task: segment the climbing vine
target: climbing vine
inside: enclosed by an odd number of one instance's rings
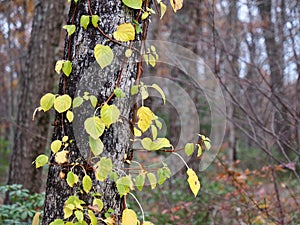
[[[156,84],[147,85],[140,82],[141,70],[138,70],[136,84],[131,87],[130,95],[136,98],[136,102],[142,102],[136,109],[134,118],[130,121],[125,120],[117,106],[108,102],[113,96],[123,99],[126,95],[119,85],[123,67],[122,67],[113,92],[104,102],[98,102],[97,97],[87,92],[72,99],[68,94],[59,94],[48,93],[41,97],[39,107],[34,111],[33,118],[38,111],[46,112],[53,108],[57,113],[63,114],[69,123],[73,122],[74,115],[73,110],[88,101],[94,109],[94,113],[84,121],[84,130],[90,136],[88,140],[90,151],[86,166],[76,162],[68,162],[68,157],[70,144],[74,141],[67,136],[52,141],[50,148],[54,157],[54,163],[69,168],[67,173],[60,173],[61,179],[65,179],[69,187],[76,187],[78,191],[66,200],[63,208],[64,218],[54,220],[50,225],[82,225],[89,224],[96,225],[100,221],[109,224],[115,224],[112,208],[104,212],[105,218],[96,217],[105,208],[100,193],[94,191],[92,178],[86,170],[92,170],[95,178],[102,183],[107,179],[114,181],[120,197],[130,195],[138,202],[142,215],[142,221],[139,222],[136,212],[127,208],[122,211],[122,225],[129,225],[139,224],[148,225],[154,224],[145,220],[142,207],[133,193],[136,189],[142,191],[147,179],[150,184],[151,188],[155,189],[157,184],[161,185],[171,176],[171,172],[166,163],[162,162],[161,167],[157,169],[156,174],[146,169],[143,165],[126,157],[123,160],[130,164],[134,163],[138,165],[138,175],[134,176],[128,174],[125,170],[115,167],[111,159],[101,155],[104,150],[104,145],[101,139],[106,129],[117,123],[130,123],[133,128],[133,135],[132,142],[141,144],[143,150],[149,152],[158,151],[176,155],[186,166],[187,181],[192,192],[196,198],[200,188],[200,182],[194,170],[189,167],[181,155],[176,152],[184,149],[185,155],[190,156],[197,150],[197,157],[201,156],[203,149],[210,150],[210,139],[198,133],[200,142],[194,143],[188,143],[180,149],[175,149],[168,139],[158,137],[158,131],[162,128],[162,124],[152,110],[143,103],[149,96],[148,89],[154,89],[160,94],[164,104],[166,103],[166,98],[162,89]],[[80,26],[86,29],[90,26],[99,31],[108,41],[125,47],[124,60],[129,59],[137,50],[148,65],[155,67],[159,57],[153,44],[140,52],[132,46],[137,34],[143,31],[137,22],[138,18],[130,23],[119,24],[113,34],[106,34],[99,26],[100,16],[96,15],[89,9],[90,15],[80,15]],[[122,0],[123,4],[132,9],[139,10],[139,15],[143,21],[150,20],[150,16],[157,13],[162,20],[168,6],[161,0],[154,0],[154,9],[147,7],[142,8],[144,0]],[[110,65],[115,56],[111,46],[102,43],[94,45],[94,58],[102,69]],[[72,75],[72,61],[68,60],[58,60],[55,66],[55,71],[67,79]],[[51,163],[47,155],[43,154],[36,157],[35,166],[38,168]],[[170,4],[175,13],[182,7],[182,0],[171,0]],[[73,35],[76,30],[76,26],[72,24],[63,26],[69,36]],[[85,193],[93,199],[92,204],[87,204],[78,193]],[[38,224],[38,215],[34,218],[35,224]],[[79,169],[84,176],[79,176]],[[78,0],[73,1],[78,4]]]

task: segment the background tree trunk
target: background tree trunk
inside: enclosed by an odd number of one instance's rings
[[[124,168],[124,154],[128,151],[130,134],[128,121],[131,116],[130,88],[135,81],[137,66],[135,62],[130,58],[123,65],[124,52],[125,48],[107,40],[99,31],[90,24],[86,30],[80,25],[80,17],[83,15],[90,15],[90,12],[100,17],[99,26],[107,35],[112,34],[116,29],[117,25],[127,22],[130,23],[135,16],[134,11],[127,8],[122,4],[122,1],[108,0],[101,1],[79,1],[77,4],[72,1],[68,18],[68,24],[72,24],[76,25],[76,30],[74,34],[66,37],[64,58],[72,62],[72,72],[69,78],[62,76],[60,80],[59,89],[59,94],[68,94],[73,98],[77,96],[83,96],[85,91],[98,97],[98,106],[105,102],[113,92],[120,73],[122,65],[124,69],[120,81],[120,87],[126,95],[126,98],[118,99],[114,97],[109,101],[109,104],[114,103],[119,108],[124,121],[105,130],[101,138],[104,144],[104,151],[101,156],[106,156],[112,159],[115,168],[121,169]],[[60,139],[65,135],[73,140],[68,149],[69,153],[68,158],[69,163],[76,162],[87,167],[87,153],[89,152],[88,137],[83,127],[83,124],[86,118],[93,116],[94,107],[88,113],[87,106],[73,110],[75,117],[72,124],[67,122],[64,114],[56,114],[54,135],[53,140]],[[70,168],[56,164],[51,156],[51,164],[49,170],[46,191],[46,196],[43,219],[43,224],[46,225],[58,218],[63,218],[63,209],[64,203],[71,194],[78,193],[80,184],[73,188],[69,187],[65,179],[60,176],[67,173]],[[119,195],[116,188],[115,183],[108,179],[104,182],[99,182],[95,178],[92,170],[87,170],[87,174],[93,179],[93,191],[101,193],[101,197],[104,203],[104,212],[110,208],[114,209],[114,213],[117,224],[120,224],[120,217],[122,213],[122,200]],[[112,49],[115,56],[112,64],[104,69],[101,69],[95,60],[93,52],[96,44],[108,44]],[[91,204],[91,200],[87,195],[81,194],[80,198],[85,200],[87,205]],[[81,168],[75,169],[75,173],[82,178],[83,173]],[[98,215],[104,218],[104,214]]]
[[[45,1],[37,0],[36,2],[30,41],[27,54],[26,60],[22,69],[20,78],[18,103],[18,111],[16,121],[17,126],[15,131],[13,148],[11,156],[9,173],[8,184],[21,184],[32,192],[39,192],[42,182],[42,169],[34,170],[32,163],[37,155],[44,153],[46,146],[49,127],[49,114],[45,114],[41,113],[37,115],[34,123],[31,118],[35,108],[39,106],[39,98],[47,92],[53,91],[54,81],[53,77],[54,75],[55,55],[58,48],[60,38],[60,32],[62,24],[65,0],[53,1]]]

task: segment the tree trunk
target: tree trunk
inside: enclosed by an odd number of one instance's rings
[[[54,84],[53,76],[54,72],[53,68],[54,66],[56,49],[59,43],[60,31],[63,19],[63,15],[65,0],[55,1],[43,1],[37,0],[36,3],[30,41],[26,59],[20,78],[19,94],[18,101],[18,111],[16,120],[17,126],[15,132],[13,149],[10,162],[8,184],[21,184],[32,192],[39,192],[42,182],[42,169],[37,170],[33,169],[32,163],[38,154],[44,153],[47,141],[46,142],[49,128],[49,115],[45,114],[41,114],[37,116],[35,122],[32,121],[32,115],[35,109],[39,104],[39,99],[45,92],[52,91]]]
[[[97,96],[98,106],[105,102],[114,91],[119,78],[120,78],[119,87],[126,95],[125,99],[112,97],[108,103],[116,105],[119,109],[123,119],[123,123],[118,123],[105,130],[101,138],[104,145],[104,150],[101,156],[105,156],[111,158],[115,169],[120,169],[124,168],[124,155],[129,151],[130,136],[129,121],[131,117],[130,89],[136,78],[137,70],[137,64],[133,60],[136,56],[131,57],[124,61],[124,52],[127,48],[113,42],[109,42],[107,38],[97,29],[90,24],[85,30],[80,24],[80,19],[82,15],[98,15],[100,19],[98,24],[100,29],[107,35],[109,35],[116,31],[117,25],[125,23],[131,23],[133,18],[139,18],[138,14],[139,10],[131,10],[123,5],[122,1],[110,0],[95,1],[83,0],[76,3],[72,1],[68,18],[68,24],[72,24],[76,25],[76,30],[74,34],[66,37],[64,59],[72,61],[72,72],[69,78],[63,75],[60,80],[59,87],[59,94],[68,94],[73,98],[77,96],[83,96],[86,91],[95,96]],[[104,203],[104,208],[102,212],[105,212],[111,207],[114,211],[116,224],[120,224],[120,217],[122,213],[122,205],[123,201],[118,193],[114,182],[109,179],[103,182],[96,180],[93,171],[87,168],[91,168],[88,160],[89,154],[88,137],[83,127],[83,124],[86,118],[93,116],[95,109],[91,107],[88,110],[89,103],[84,108],[80,107],[72,110],[75,116],[72,123],[67,122],[65,118],[65,114],[56,113],[55,126],[53,140],[57,139],[61,140],[63,136],[68,136],[73,141],[68,148],[68,164],[76,162],[85,167],[87,174],[93,179],[93,192],[101,193],[101,197]],[[69,187],[64,177],[70,169],[69,167],[55,163],[52,155],[50,159],[51,164],[49,168],[46,191],[46,195],[43,219],[43,224],[46,225],[56,219],[64,217],[63,207],[65,202],[69,196],[79,192],[81,185],[77,185],[73,188]],[[109,45],[114,53],[114,58],[113,63],[102,70],[94,59],[94,48],[96,44]],[[80,194],[80,199],[84,199],[87,206],[92,204],[89,195],[84,194]],[[81,181],[83,175],[82,168],[75,168],[75,173],[79,176]],[[97,216],[104,218],[104,213]],[[136,40],[141,37],[137,35]]]

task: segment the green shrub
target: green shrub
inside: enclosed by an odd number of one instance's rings
[[[0,224],[11,225],[26,225],[31,224],[32,219],[36,211],[41,211],[44,201],[44,194],[36,194],[38,193],[33,194],[29,193],[29,190],[22,188],[22,185],[14,184],[12,185],[0,186],[0,195],[3,200],[6,192],[9,192],[9,197],[11,201],[11,204],[7,205],[6,204],[0,205]]]

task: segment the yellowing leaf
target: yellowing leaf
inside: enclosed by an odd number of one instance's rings
[[[101,181],[104,181],[107,177],[108,175],[111,171],[113,167],[112,162],[110,158],[103,157],[99,160],[101,161],[97,163],[97,169],[96,178]]]
[[[181,9],[183,5],[183,0],[170,0],[171,5],[175,13],[177,12],[177,10]]]
[[[103,204],[104,205],[102,200],[98,198],[95,198],[93,201],[93,206],[97,206],[97,207],[100,212],[103,208]]]
[[[73,101],[73,108],[79,107],[83,102],[83,98],[79,96],[78,96],[74,98]]]
[[[62,142],[60,140],[56,140],[52,142],[50,147],[52,151],[54,154],[59,151],[62,145]]]
[[[83,213],[82,211],[76,210],[74,213],[76,217],[79,222],[82,222],[84,218]]]
[[[94,211],[88,210],[88,214],[91,222],[90,221],[91,225],[97,225],[97,219],[93,212]]]
[[[65,25],[64,24],[63,29],[66,29],[68,34],[68,36],[70,36],[75,32],[76,28],[76,26],[74,25]]]
[[[194,144],[192,143],[188,143],[186,144],[184,149],[187,156],[189,156],[193,154],[194,150]]]
[[[210,150],[211,146],[210,142],[206,140],[204,140],[204,144],[207,150]]]
[[[116,225],[116,223],[114,222],[116,222],[114,218],[110,217],[107,218],[103,221],[108,225]]]
[[[90,17],[86,15],[82,15],[80,18],[80,25],[85,29],[87,29],[87,27],[90,21]]]
[[[96,139],[100,137],[103,133],[105,128],[105,124],[103,122],[99,117],[95,116],[93,117],[87,118],[84,123],[84,127],[86,131],[92,138]]]
[[[159,92],[163,100],[164,104],[166,103],[166,98],[164,93],[162,89],[156,84],[152,84],[152,86],[151,87],[155,89],[155,90]]]
[[[65,61],[66,60],[59,60],[56,62],[55,69],[56,73],[59,74],[60,74],[63,64]]]
[[[83,188],[83,190],[87,193],[89,193],[92,187],[92,181],[89,175],[85,175],[83,178],[82,182]]]
[[[148,130],[152,123],[152,119],[153,121],[155,118],[154,113],[147,107],[143,106],[139,108],[137,112],[137,116],[139,117],[138,123],[138,127],[144,132],[147,130]]]
[[[135,180],[135,184],[138,190],[141,191],[142,191],[143,187],[144,187],[145,179],[145,173],[140,173],[140,174],[136,176]]]
[[[36,168],[38,168],[44,166],[48,161],[48,156],[47,156],[43,154],[39,155],[35,160]]]
[[[125,52],[125,56],[128,58],[132,55],[133,51],[131,49],[127,49]]]
[[[64,215],[64,219],[66,219],[72,216],[73,214],[73,209],[75,208],[74,205],[68,204],[69,205],[65,205],[63,209]]]
[[[98,27],[98,23],[99,19],[100,19],[98,15],[93,15],[92,18],[92,23],[94,27]]]
[[[55,156],[55,160],[58,164],[62,164],[67,162],[67,153],[68,155],[69,151],[62,150],[64,151],[58,152],[57,152]]]
[[[167,148],[172,146],[167,138],[159,138],[153,141],[149,138],[147,137],[142,139],[141,143],[144,149],[149,150],[158,150],[163,148]]]
[[[118,26],[116,31],[113,34],[114,38],[117,40],[125,42],[136,39],[135,38],[135,30],[132,24],[130,23],[125,23]]]
[[[196,197],[200,189],[200,183],[198,179],[198,177],[194,171],[190,168],[187,171],[188,178],[187,180],[189,184],[190,188],[192,191],[195,197]]]
[[[61,219],[55,219],[54,221],[49,224],[51,225],[64,225],[64,221]]]
[[[155,189],[157,182],[157,180],[155,174],[151,173],[147,173],[147,177],[150,183],[151,187],[151,189]]]
[[[160,4],[160,11],[161,15],[160,19],[162,19],[166,11],[167,7],[163,2],[158,3]]]
[[[122,214],[122,225],[137,225],[138,222],[136,213],[133,210],[129,209],[125,209]]]
[[[151,128],[153,140],[155,140],[157,137],[157,130],[156,126],[152,125],[151,124]]]
[[[73,112],[68,110],[66,114],[67,120],[71,123],[73,120],[74,116]]]
[[[198,150],[197,157],[200,157],[202,154],[202,148],[200,144],[197,144]]]
[[[62,138],[62,142],[67,142],[68,140],[68,136],[65,136]]]
[[[128,194],[131,191],[129,190],[133,190],[134,188],[133,184],[131,180],[131,177],[127,175],[127,176],[122,177],[117,180],[116,183],[117,188],[118,192],[119,193],[121,197]]]
[[[111,124],[112,124],[116,122],[118,119],[120,115],[120,112],[116,105],[108,105],[106,104],[102,106],[100,114],[101,114],[101,118],[102,120],[108,128]]]
[[[93,107],[96,108],[97,104],[98,101],[96,96],[92,95],[90,96],[89,97],[90,101]]]
[[[32,225],[38,225],[39,223],[39,219],[41,212],[36,212],[33,218]]]
[[[109,46],[105,46],[100,44],[97,44],[94,49],[94,55],[96,59],[96,60],[102,69],[111,64],[112,61],[114,57],[114,54],[112,50]]]
[[[55,96],[55,95],[51,93],[48,93],[43,96],[42,97],[40,100],[40,106],[44,112],[45,112],[52,108],[53,104],[54,104]]]
[[[67,184],[71,187],[73,187],[76,183],[77,185],[78,180],[79,180],[78,176],[71,171],[69,171],[67,175]]]
[[[123,89],[117,88],[114,90],[114,94],[115,94],[117,98],[124,98],[126,96],[124,92],[121,90]]]
[[[68,77],[69,77],[69,76],[72,71],[72,63],[68,60],[64,61],[64,62],[62,66],[62,70],[64,74]]]
[[[67,111],[71,106],[72,100],[70,96],[66,94],[65,94],[61,96],[58,96],[54,101],[54,107],[57,112],[61,113]]]
[[[156,59],[153,54],[149,54],[149,64],[153,67],[155,67],[156,63]]]
[[[142,5],[142,0],[122,0],[123,3],[128,7],[135,9],[141,9]]]
[[[135,127],[134,128],[134,136],[136,137],[140,137],[142,134],[140,130]]]
[[[142,15],[142,20],[144,20],[149,17],[150,13],[149,15],[149,12],[144,12]]]
[[[89,139],[89,145],[94,155],[97,156],[101,154],[103,152],[104,146],[102,142],[99,138],[95,139],[90,136]]]
[[[134,95],[138,93],[138,85],[133,85],[131,88],[131,95]]]

